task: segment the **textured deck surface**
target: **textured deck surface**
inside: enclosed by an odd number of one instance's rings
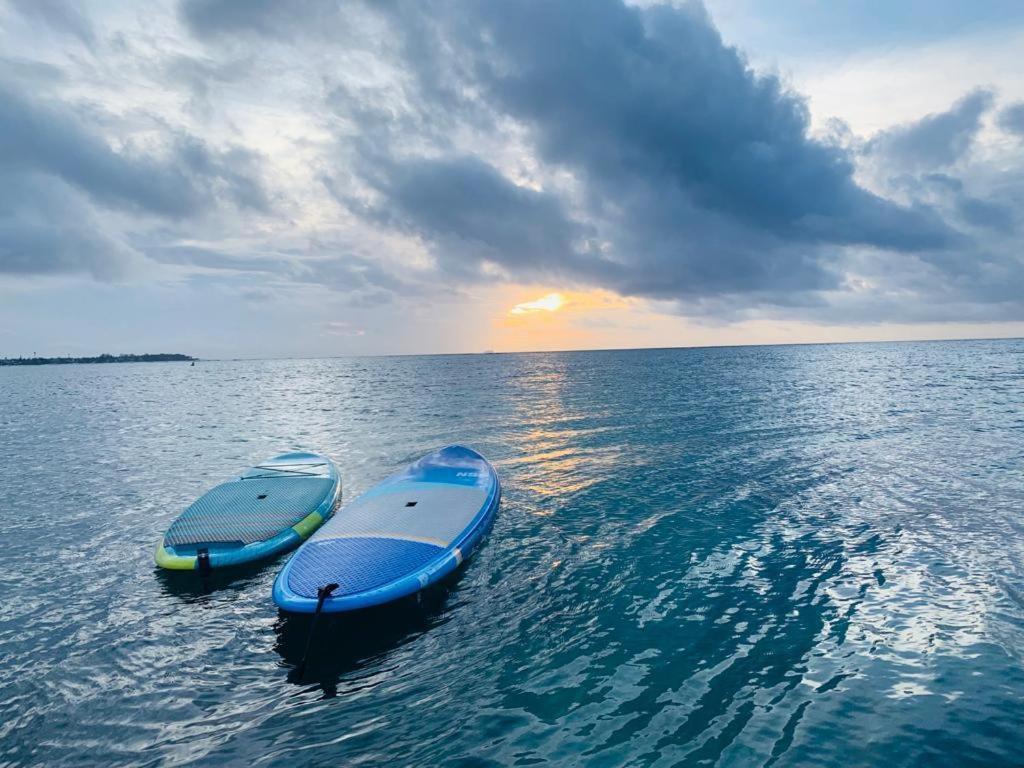
[[[369,494],[348,505],[342,514],[335,517],[314,536],[315,540],[353,536],[380,536],[418,540],[429,539],[431,543],[447,546],[466,528],[484,504],[488,492],[486,488],[452,485],[440,483],[409,482],[395,484],[382,493]]]
[[[288,585],[297,595],[316,599],[318,588],[330,583],[336,583],[340,587],[332,593],[336,596],[356,594],[383,586],[420,569],[443,552],[443,548],[432,544],[399,539],[364,537],[328,539],[310,543],[305,547],[301,558],[297,558],[290,571]]]
[[[333,481],[326,478],[300,477],[276,477],[271,479],[250,479],[231,482],[215,487],[197,500],[172,523],[165,536],[165,545],[174,546],[210,543],[235,543],[249,544],[270,539],[297,523],[316,509],[333,488]]]
[[[334,594],[339,597],[378,588],[417,571],[439,556],[469,525],[485,503],[488,492],[487,488],[439,483],[405,481],[389,485],[383,492],[371,493],[350,504],[315,534],[295,558],[288,579],[288,585],[298,595],[315,599],[317,588],[329,583],[340,584]]]

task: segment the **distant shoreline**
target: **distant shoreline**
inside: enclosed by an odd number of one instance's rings
[[[159,354],[126,354],[116,355],[104,354],[92,357],[38,357],[0,358],[0,366],[17,366],[67,364],[126,363],[165,362],[194,362],[197,358],[182,354],[157,353]]]

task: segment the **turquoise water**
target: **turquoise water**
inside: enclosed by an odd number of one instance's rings
[[[488,765],[1024,765],[1024,341],[971,342],[544,354],[14,368],[0,370],[0,764]],[[396,609],[325,624],[304,679],[296,675],[307,625],[279,616],[270,599],[271,581],[284,559],[205,584],[155,572],[151,550],[170,521],[203,490],[263,458],[292,448],[323,450],[339,462],[348,500],[427,451],[452,441],[468,442],[492,459],[502,478],[505,494],[491,538],[451,584]]]

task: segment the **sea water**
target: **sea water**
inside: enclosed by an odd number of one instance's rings
[[[0,765],[636,765],[966,766],[1024,763],[1024,342],[1014,340],[560,353],[26,367],[0,369]],[[234,574],[177,578],[154,569],[152,551],[171,520],[205,490],[266,457],[297,448],[323,452],[337,460],[347,501],[433,448],[455,442],[474,446],[493,461],[505,489],[495,526],[476,558],[444,587],[383,612],[321,622],[304,674],[297,675],[310,624],[278,614],[269,594],[286,556]]]

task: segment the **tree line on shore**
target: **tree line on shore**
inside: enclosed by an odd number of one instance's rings
[[[32,357],[0,358],[0,366],[23,365],[70,364],[105,363],[160,362],[187,362],[197,360],[189,355],[180,354],[159,353],[155,354],[124,354],[116,355],[106,354],[90,357]]]

